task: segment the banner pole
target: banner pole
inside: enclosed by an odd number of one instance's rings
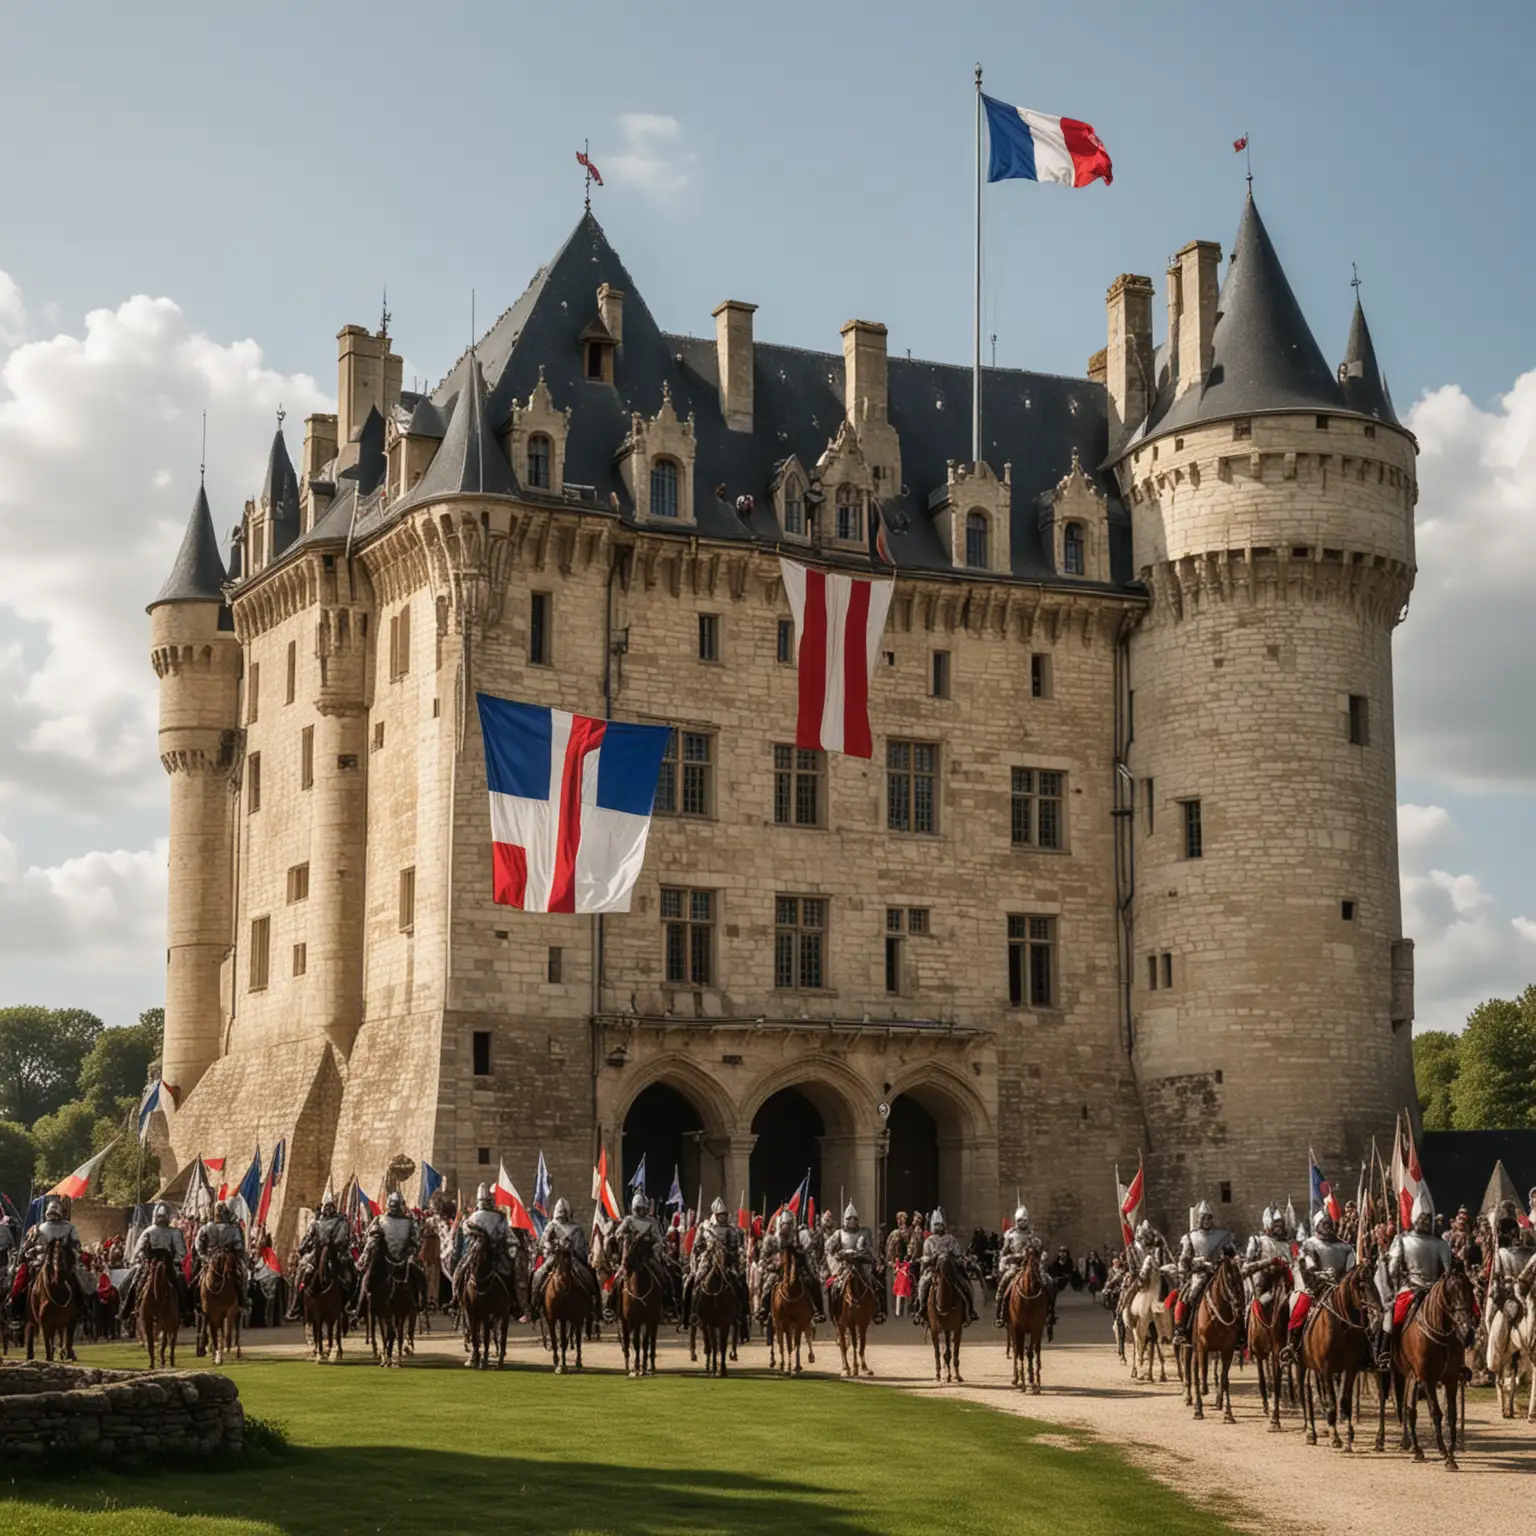
[[[979,61],[975,69],[975,124],[976,138],[975,161],[975,243],[974,258],[972,457],[973,467],[980,464],[982,455],[981,374],[982,338],[982,69]]]

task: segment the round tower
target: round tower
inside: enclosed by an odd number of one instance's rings
[[[1311,335],[1250,195],[1219,295],[1217,247],[1201,241],[1181,250],[1169,275],[1169,339],[1142,391],[1123,388],[1127,437],[1110,455],[1133,525],[1134,566],[1152,601],[1129,646],[1129,768],[1134,780],[1134,891],[1129,910],[1135,1068],[1147,1120],[1151,1202],[1171,1223],[1202,1196],[1241,1231],[1269,1199],[1305,1201],[1308,1144],[1337,1187],[1350,1189],[1374,1133],[1387,1147],[1396,1111],[1411,1100],[1412,947],[1400,937],[1391,640],[1414,580],[1415,439],[1397,422],[1358,306],[1345,362],[1330,369]]]
[[[159,752],[170,781],[170,804],[166,998],[162,1075],[181,1101],[220,1053],[225,1016],[220,972],[231,941],[232,861],[232,774],[238,771],[237,724],[240,651],[222,589],[226,576],[204,490],[201,486],[171,575],[149,609],[153,666],[159,679]]]

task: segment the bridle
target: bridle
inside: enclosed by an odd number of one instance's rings
[[[1471,1329],[1471,1305],[1464,1310],[1450,1299],[1453,1281],[1459,1281],[1458,1289],[1465,1287],[1470,1300],[1472,1288],[1463,1271],[1453,1271],[1434,1282],[1412,1320],[1426,1340],[1437,1347],[1448,1349]]]
[[[1201,1297],[1209,1309],[1212,1320],[1219,1326],[1225,1328],[1236,1328],[1238,1321],[1238,1311],[1242,1304],[1241,1288],[1234,1285],[1235,1261],[1229,1257],[1222,1259],[1214,1272]],[[1228,1315],[1223,1315],[1218,1300],[1223,1296],[1231,1310]]]

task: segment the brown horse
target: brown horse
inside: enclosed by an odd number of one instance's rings
[[[382,1343],[380,1363],[385,1369],[403,1365],[410,1325],[417,1307],[418,1297],[410,1259],[394,1260],[381,1242],[372,1260],[367,1299],[371,1326],[378,1327]]]
[[[1230,1397],[1230,1366],[1240,1335],[1243,1309],[1245,1302],[1239,1266],[1235,1257],[1223,1258],[1202,1294],[1191,1332],[1192,1344],[1182,1349],[1180,1362],[1186,1388],[1186,1404],[1193,1406],[1195,1419],[1203,1419],[1205,1383],[1211,1358],[1215,1357],[1219,1364],[1215,1406],[1222,1409],[1224,1423],[1235,1423]]]
[[[149,1253],[137,1309],[139,1332],[147,1351],[150,1369],[156,1366],[156,1346],[158,1340],[160,1368],[166,1366],[168,1349],[170,1367],[174,1369],[181,1308],[179,1292],[173,1274],[174,1256],[166,1249],[152,1249]]]
[[[1475,1299],[1471,1281],[1459,1261],[1449,1273],[1433,1284],[1412,1316],[1394,1333],[1392,1354],[1394,1389],[1399,1417],[1404,1423],[1402,1449],[1412,1449],[1415,1461],[1425,1460],[1418,1438],[1418,1393],[1422,1389],[1429,1402],[1436,1440],[1447,1470],[1458,1470],[1455,1458],[1460,1420],[1458,1394],[1462,1382],[1468,1341],[1475,1326]],[[1445,1415],[1449,1421],[1449,1437],[1443,1434],[1439,1387],[1447,1389]]]
[[[797,1247],[787,1246],[782,1251],[782,1268],[770,1296],[771,1333],[769,1337],[770,1369],[774,1368],[774,1351],[777,1344],[779,1368],[784,1375],[801,1373],[800,1355],[802,1340],[806,1346],[808,1363],[815,1364],[813,1333],[814,1310],[809,1288],[820,1283],[811,1266]]]
[[[1261,1398],[1261,1408],[1271,1432],[1281,1431],[1280,1411],[1283,1382],[1287,1374],[1287,1367],[1282,1357],[1288,1338],[1292,1281],[1289,1264],[1282,1260],[1270,1260],[1253,1277],[1255,1291],[1270,1288],[1270,1300],[1266,1305],[1256,1295],[1249,1308],[1249,1354],[1255,1366]]]
[[[303,1306],[305,1322],[313,1337],[313,1359],[318,1363],[329,1359],[334,1348],[336,1363],[342,1362],[347,1290],[337,1274],[334,1250],[336,1245],[328,1240],[318,1244],[313,1272],[303,1291]]]
[[[707,1264],[694,1280],[692,1295],[692,1312],[697,1325],[704,1333],[706,1374],[722,1377],[727,1373],[727,1358],[734,1358],[733,1336],[739,1312],[736,1288],[726,1267],[726,1252],[723,1244],[711,1244]]]
[[[488,1368],[494,1350],[498,1369],[504,1367],[508,1327],[515,1305],[512,1285],[495,1268],[491,1244],[480,1229],[469,1227],[468,1247],[463,1261],[466,1267],[462,1289],[462,1308],[466,1339],[470,1352],[465,1367],[479,1369]]]
[[[878,1295],[875,1282],[857,1265],[848,1265],[842,1277],[835,1320],[842,1359],[842,1377],[854,1378],[860,1375],[873,1376],[865,1355],[868,1330],[877,1310]]]
[[[1324,1397],[1331,1446],[1352,1452],[1355,1438],[1355,1382],[1360,1375],[1372,1371],[1374,1351],[1371,1343],[1380,1320],[1381,1306],[1369,1266],[1361,1265],[1351,1270],[1317,1301],[1302,1327],[1299,1353],[1307,1444],[1317,1444],[1316,1395]],[[1377,1450],[1384,1448],[1385,1393],[1381,1392]],[[1338,1419],[1341,1408],[1346,1422],[1347,1440],[1340,1441]]]
[[[615,1283],[617,1293],[616,1312],[627,1376],[637,1378],[655,1374],[658,1334],[663,1315],[665,1298],[649,1264],[652,1240],[647,1237],[626,1238]],[[634,1341],[635,1358],[633,1368],[630,1363],[631,1337]]]
[[[233,1250],[223,1248],[216,1250],[203,1269],[199,1284],[199,1300],[213,1354],[213,1363],[217,1366],[223,1365],[225,1356],[232,1344],[236,1360],[241,1359],[241,1304],[236,1266],[238,1259]]]
[[[76,1360],[73,1344],[74,1331],[79,1321],[78,1299],[70,1278],[71,1260],[66,1242],[57,1238],[50,1241],[42,1262],[28,1288],[25,1339],[27,1360],[33,1360],[36,1335],[40,1332],[43,1337],[46,1359],[53,1362],[56,1346],[63,1360]]]
[[[550,1267],[550,1277],[542,1289],[543,1315],[556,1374],[567,1372],[568,1349],[574,1344],[576,1353],[575,1370],[583,1370],[582,1339],[591,1314],[591,1298],[572,1268],[572,1253],[568,1243],[557,1244],[546,1262]]]
[[[1029,1247],[1022,1265],[1010,1284],[1005,1304],[1006,1332],[1009,1352],[1013,1359],[1013,1384],[1021,1390],[1027,1389],[1034,1394],[1040,1394],[1042,1345],[1049,1309],[1049,1295],[1044,1279],[1039,1251]]]
[[[956,1258],[945,1254],[937,1261],[927,1297],[926,1324],[932,1340],[935,1359],[935,1380],[963,1384],[960,1368],[960,1354],[963,1330],[969,1318],[964,1289],[968,1284]]]

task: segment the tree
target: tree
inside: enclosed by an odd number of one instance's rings
[[[1416,1088],[1424,1129],[1437,1131],[1454,1129],[1452,1090],[1458,1073],[1460,1036],[1447,1031],[1429,1031],[1413,1038],[1413,1052]]]
[[[38,1153],[37,1178],[49,1185],[54,1184],[87,1160],[96,1149],[95,1132],[99,1118],[84,1100],[75,1100],[36,1121],[30,1131]]]
[[[83,1061],[105,1026],[100,1019],[84,1010],[22,1006],[0,1010],[0,1117],[29,1125],[77,1097],[79,1075]]]
[[[138,1024],[104,1030],[96,1039],[79,1072],[80,1093],[100,1115],[113,1116],[125,1100],[131,1100],[136,1106],[146,1084],[150,1066],[160,1055],[163,1026],[163,1010],[147,1010]],[[150,1019],[149,1014],[161,1015],[158,1019]]]
[[[25,1127],[14,1122],[0,1120],[0,1190],[17,1208],[24,1217],[37,1159],[37,1148]]]
[[[1517,1000],[1491,999],[1472,1011],[1458,1047],[1459,1068],[1450,1091],[1457,1130],[1536,1128],[1536,986],[1529,986]]]

